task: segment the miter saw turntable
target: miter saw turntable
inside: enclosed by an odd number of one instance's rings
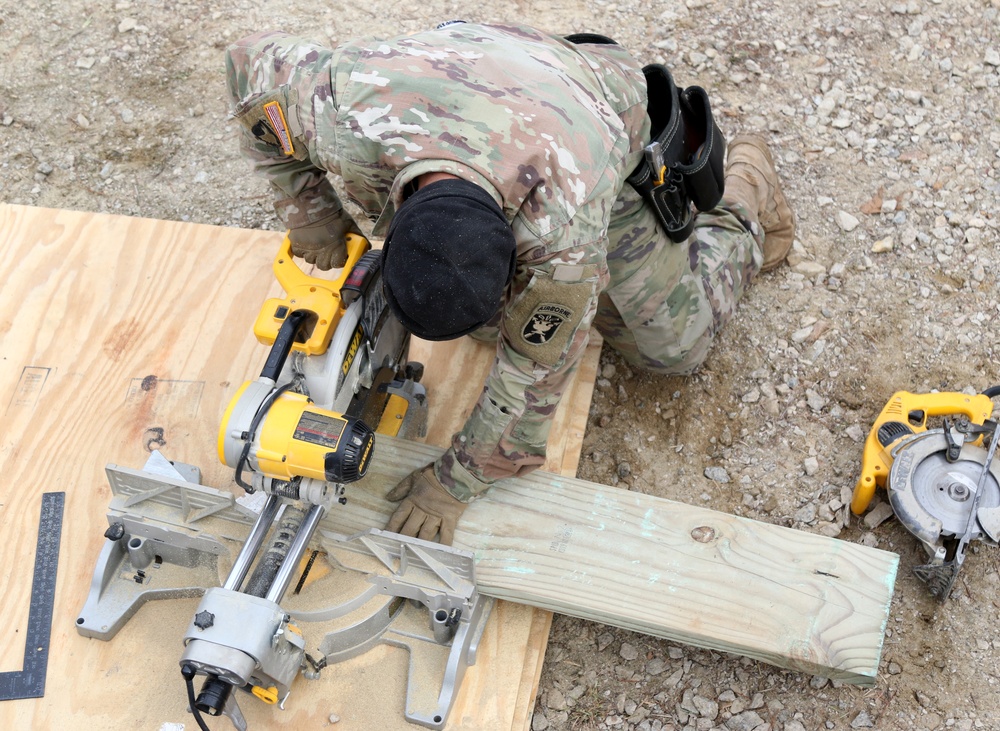
[[[197,726],[208,730],[204,717],[226,715],[240,731],[248,728],[234,690],[283,708],[299,675],[316,680],[326,666],[355,656],[381,643],[408,650],[410,663],[404,714],[408,721],[430,728],[443,728],[466,667],[475,663],[476,649],[494,602],[476,590],[473,556],[468,552],[372,528],[348,537],[323,528],[323,515],[351,499],[348,485],[364,477],[375,450],[375,432],[409,439],[424,435],[427,406],[421,365],[407,362],[409,335],[387,307],[380,285],[380,258],[363,237],[352,235],[347,239],[348,261],[339,278],[331,281],[305,275],[293,261],[287,236],[273,265],[287,296],[265,301],[254,328],[257,339],[271,348],[259,378],[244,383],[226,409],[218,435],[218,453],[246,494],[238,500],[231,493],[200,484],[200,469],[153,454],[142,471],[109,464],[106,470],[113,494],[104,544],[86,602],[75,624],[81,635],[109,641],[148,600],[202,596],[184,637],[180,666]],[[305,624],[318,628],[321,639],[308,651]],[[205,678],[197,696],[193,685],[197,675]]]
[[[877,486],[885,488],[895,516],[906,529],[920,540],[929,557],[928,563],[914,567],[914,573],[941,602],[949,597],[972,541],[979,541],[996,547],[1000,538],[1000,467],[994,459],[998,441],[997,422],[990,418],[993,410],[992,398],[1000,393],[1000,386],[977,395],[950,392],[926,394],[896,392],[884,408],[866,439],[862,472],[854,491],[851,509],[858,516],[868,508]],[[940,417],[941,426],[928,429],[929,417]]]

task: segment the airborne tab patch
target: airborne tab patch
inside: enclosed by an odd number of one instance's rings
[[[528,321],[522,330],[522,336],[527,343],[534,345],[542,345],[552,340],[556,335],[561,325],[572,319],[573,312],[566,307],[555,303],[542,303],[537,306],[531,314]]]
[[[515,298],[505,312],[502,328],[512,349],[537,363],[554,367],[563,357],[595,294],[593,281],[581,281],[569,283],[554,281],[549,273],[544,271],[535,271],[529,284],[521,296]]]

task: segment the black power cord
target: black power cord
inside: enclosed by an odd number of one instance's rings
[[[192,666],[186,664],[181,667],[181,671],[186,683],[187,692],[190,709],[199,728],[203,731],[212,731],[205,723],[197,706],[194,690],[193,680],[196,674],[196,672]]]
[[[277,381],[287,358],[293,347],[300,329],[311,318],[315,318],[314,313],[306,310],[296,310],[288,314],[279,329],[260,375],[260,379],[269,379],[272,383]],[[255,414],[245,435],[244,445],[237,463],[235,473],[235,482],[249,494],[255,492],[255,487],[242,481],[243,469],[248,459],[253,440],[260,423],[275,400],[283,393],[301,381],[297,378],[270,392]]]
[[[247,462],[256,432],[261,422],[276,399],[285,392],[298,385],[298,378],[272,391],[257,410],[245,435],[244,445],[235,469],[235,482],[248,493],[256,492],[253,485],[245,483],[242,479],[243,469]]]

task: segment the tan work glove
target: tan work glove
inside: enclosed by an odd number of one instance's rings
[[[389,501],[395,502],[402,501],[387,523],[385,530],[430,541],[437,539],[442,545],[452,545],[456,524],[467,506],[447,492],[438,479],[431,464],[413,472],[405,478],[386,496]]]
[[[293,255],[303,258],[307,263],[315,265],[320,271],[343,267],[347,260],[346,237],[348,233],[362,234],[352,216],[342,209],[312,224],[288,230]]]

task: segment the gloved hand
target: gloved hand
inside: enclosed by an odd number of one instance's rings
[[[436,538],[443,545],[452,545],[456,524],[467,506],[447,492],[438,479],[431,464],[413,472],[401,481],[386,497],[391,502],[402,501],[386,525],[385,530],[430,541]]]
[[[360,235],[361,231],[354,220],[345,210],[341,209],[335,213],[331,214],[316,222],[302,227],[290,229],[288,235],[291,242],[292,254],[303,258],[307,263],[312,264],[321,270],[343,267],[347,260],[346,239],[347,234],[352,233]]]

